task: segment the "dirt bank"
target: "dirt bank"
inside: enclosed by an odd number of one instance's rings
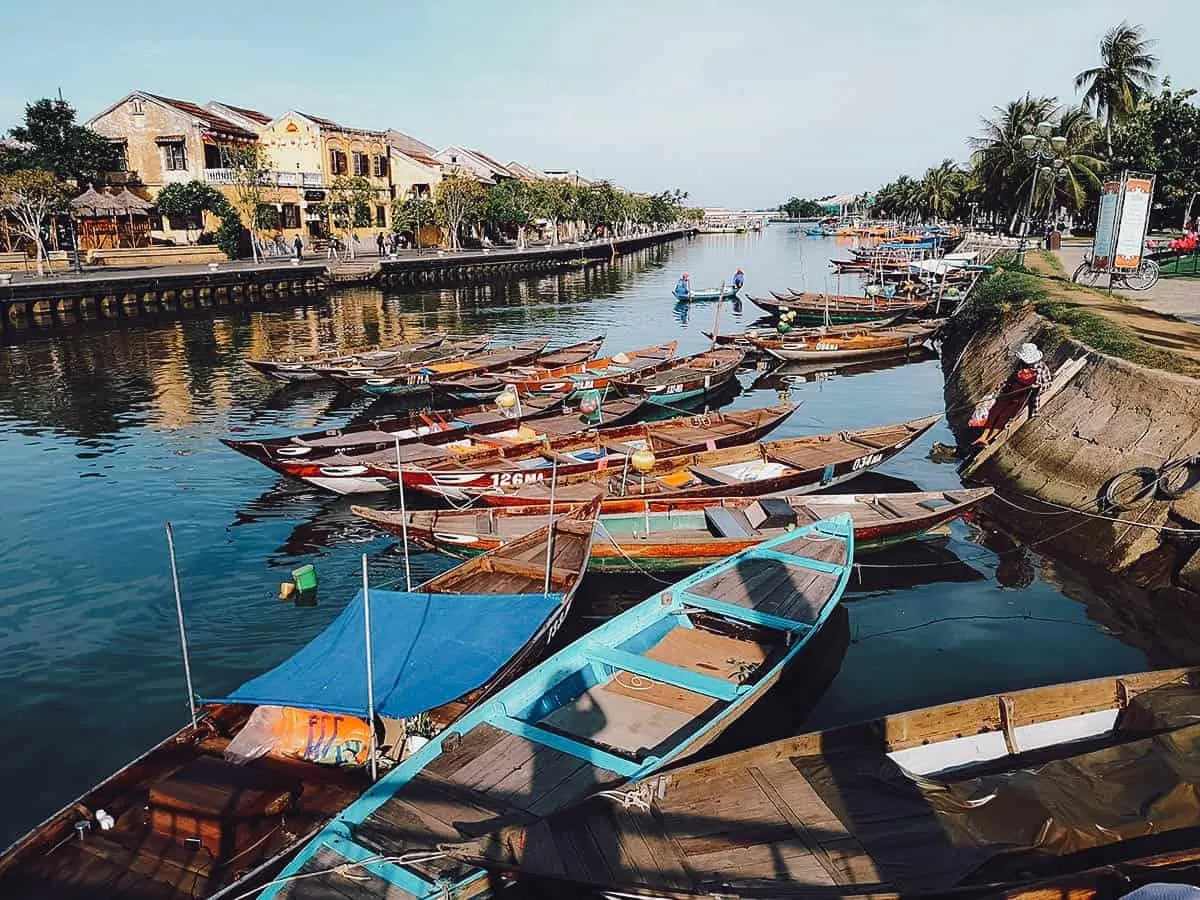
[[[998,487],[1011,500],[1036,512],[1015,513],[1038,529],[1034,542],[1092,565],[1102,565],[1155,594],[1156,601],[1171,601],[1200,612],[1200,544],[1190,536],[1161,532],[1159,528],[1200,528],[1200,485],[1176,502],[1149,500],[1122,515],[1123,522],[1087,518],[1036,504],[1029,497],[1095,512],[1103,485],[1114,475],[1136,466],[1158,467],[1165,459],[1200,452],[1200,380],[1140,366],[1087,349],[1029,307],[1012,312],[970,334],[951,334],[944,348],[945,391],[950,424],[963,444],[970,439],[966,421],[976,401],[994,392],[1009,374],[1014,347],[1030,340],[1045,348],[1051,367],[1086,353],[1088,361],[1082,372],[1043,408],[1041,415],[1021,428],[974,476]]]

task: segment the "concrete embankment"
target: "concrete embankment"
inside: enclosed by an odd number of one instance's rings
[[[1014,347],[1029,340],[1046,349],[1050,368],[1086,353],[1087,365],[1064,390],[1047,402],[1040,415],[1020,428],[975,474],[1033,513],[1005,510],[1024,521],[1057,556],[1113,571],[1127,584],[1150,593],[1154,601],[1200,612],[1200,542],[1174,529],[1200,529],[1200,486],[1174,502],[1151,498],[1118,515],[1122,521],[1102,518],[1099,500],[1105,483],[1119,473],[1141,466],[1156,468],[1166,460],[1200,452],[1200,380],[1144,367],[1094,351],[1063,334],[1063,330],[1028,308],[1014,312],[972,334],[952,334],[944,348],[945,392],[950,424],[964,444],[971,437],[966,423],[976,402],[995,392],[1011,372]],[[1030,497],[1098,515],[1091,519],[1033,502]]]
[[[257,265],[241,262],[202,266],[162,266],[120,271],[110,270],[47,278],[24,278],[0,284],[0,330],[36,324],[54,326],[91,318],[128,318],[185,310],[196,311],[229,304],[251,304],[299,299],[324,291],[329,286],[376,284],[401,287],[446,286],[567,269],[575,265],[599,261],[692,235],[694,229],[682,228],[607,240],[540,248],[450,252],[431,250],[419,255],[407,253],[397,258],[291,262],[279,260]]]

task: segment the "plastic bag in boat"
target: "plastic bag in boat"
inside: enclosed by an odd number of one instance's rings
[[[367,761],[370,745],[370,732],[366,722],[358,717],[288,707],[260,706],[254,709],[244,726],[225,749],[224,756],[230,762],[242,764],[266,755],[296,759],[324,765],[359,766]]]
[[[995,398],[993,397],[984,400],[977,404],[968,423],[969,427],[982,428],[986,426],[990,413],[995,402]]]

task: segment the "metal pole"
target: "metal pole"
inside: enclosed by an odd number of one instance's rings
[[[557,470],[557,454],[553,461],[548,520],[547,552],[545,568],[544,589],[544,595],[548,595],[551,577],[555,533],[554,522],[554,511]]]
[[[715,313],[714,315],[713,336],[711,345],[711,349],[715,349],[717,345],[717,340],[719,333],[719,316],[726,282],[723,280],[719,289]]]
[[[406,586],[406,590],[412,591],[410,568],[405,493],[401,463],[401,449],[399,437],[395,441],[396,450],[397,476],[399,488],[402,532],[402,539]]]
[[[377,777],[376,744],[375,735],[375,711],[373,681],[373,666],[368,569],[368,560],[365,552],[362,556],[362,574],[364,607],[365,646],[368,712],[370,772],[371,780],[375,781]]]
[[[185,677],[188,696],[188,702],[193,730],[197,730],[198,724],[195,703],[184,617],[176,561],[172,526],[169,520],[165,526],[176,606]]]

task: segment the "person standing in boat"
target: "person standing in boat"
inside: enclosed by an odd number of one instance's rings
[[[744,275],[743,270],[739,267],[736,271],[732,279],[732,285],[735,293],[739,292],[742,288],[744,284]]]
[[[977,449],[987,446],[1019,411],[1021,407],[1027,405],[1030,419],[1036,417],[1039,413],[1045,390],[1049,387],[1053,377],[1039,348],[1034,343],[1023,343],[1016,349],[1016,367],[1003,386],[999,394],[990,401],[990,407],[985,407],[989,400],[980,405],[969,424],[983,429],[971,446]]]
[[[689,274],[685,272],[680,277],[674,289],[674,293],[677,298],[685,299],[691,296],[690,279]]]

